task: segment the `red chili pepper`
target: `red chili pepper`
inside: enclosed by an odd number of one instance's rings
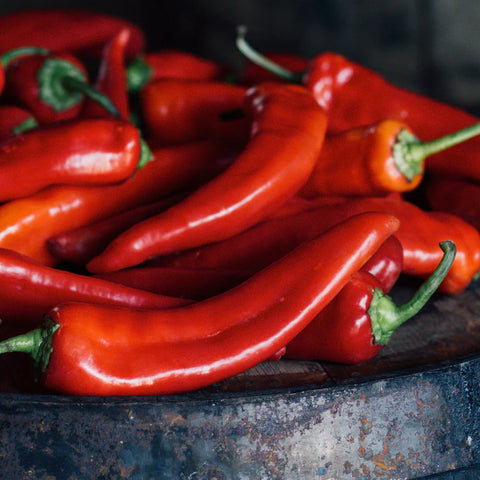
[[[227,75],[228,71],[224,66],[210,60],[185,52],[178,50],[163,50],[159,51],[149,52],[137,57],[128,65],[127,70],[128,88],[130,92],[139,92],[146,84],[162,79],[175,79],[205,81],[210,80],[220,80]]]
[[[110,242],[121,233],[136,223],[161,212],[178,201],[182,197],[177,195],[157,202],[139,206],[133,209],[125,211],[90,224],[81,226],[72,230],[68,230],[48,239],[47,244],[49,251],[59,260],[75,264],[84,265],[95,256],[101,253]]]
[[[112,282],[45,266],[11,250],[0,248],[0,282],[2,286],[0,294],[2,320],[21,328],[32,328],[40,323],[44,314],[58,304],[72,301],[106,305],[114,305],[132,308],[169,308],[191,303],[185,299],[152,293],[128,287]]]
[[[244,142],[248,141],[250,122],[245,118],[223,120],[221,114],[226,111],[237,110],[243,106],[245,99],[246,88],[222,82],[181,80],[172,79],[170,80],[159,80],[148,84],[140,91],[140,101],[142,118],[151,143],[155,145],[163,145],[174,144],[214,137]]]
[[[16,106],[8,105],[0,105],[0,143],[2,143],[16,135],[38,127],[38,123],[31,113],[27,110]]]
[[[389,119],[374,124],[353,129],[336,135],[327,136],[312,175],[300,193],[309,197],[321,195],[344,195],[348,196],[361,195],[372,196],[395,192],[406,192],[414,190],[423,179],[425,159],[472,137],[480,134],[480,123],[438,139],[427,142],[420,141],[405,123],[397,120]]]
[[[227,238],[255,224],[297,192],[305,182],[310,174],[323,143],[327,119],[325,113],[313,100],[310,94],[300,87],[271,84],[264,84],[249,91],[247,98],[247,108],[253,111],[252,137],[246,148],[225,171],[184,199],[161,214],[139,223],[116,238],[102,254],[89,262],[88,268],[95,273],[120,269],[136,265],[153,256],[189,248]]]
[[[279,76],[292,82],[304,84],[312,93],[319,103],[329,114],[328,134],[337,134],[350,129],[377,123],[387,118],[397,119],[406,123],[421,138],[425,141],[436,139],[472,125],[478,122],[478,118],[460,109],[409,90],[397,87],[375,72],[336,53],[326,52],[317,55],[303,73],[292,72],[271,61],[252,49],[244,39],[245,30],[240,28],[236,44],[245,56],[274,72]],[[480,180],[480,137],[428,158],[426,162],[426,171]]]
[[[57,51],[67,51],[99,58],[105,44],[123,28],[127,28],[131,31],[127,54],[130,59],[145,50],[145,37],[143,31],[135,25],[123,19],[112,16],[84,10],[72,9],[37,9],[14,12],[0,16],[0,52],[27,45],[34,45]]]
[[[87,72],[85,66],[76,58],[68,53],[51,53],[46,55],[32,55],[24,57],[10,64],[6,72],[5,95],[9,102],[14,103],[30,110],[37,120],[42,124],[52,123],[74,118],[78,115],[81,110],[85,94],[116,118],[121,118],[118,110],[109,98],[88,84]]]
[[[455,257],[455,243],[448,241],[440,242],[444,255],[436,270],[409,301],[397,307],[389,297],[383,292],[380,284],[374,276],[362,271],[357,272],[341,291],[286,347],[285,357],[297,359],[315,359],[350,364],[364,362],[374,357],[383,346],[387,344],[396,329],[416,314],[432,296],[447,273]]]
[[[480,231],[480,185],[460,179],[437,176],[430,176],[426,186],[426,197],[430,208],[458,216],[473,226]]]
[[[172,267],[152,266],[144,266],[96,275],[96,277],[131,287],[157,293],[196,300],[201,300],[220,293],[234,287],[244,281],[257,272],[237,269],[179,268]],[[377,251],[361,269],[374,275],[382,285],[382,290],[387,292],[392,288],[401,272],[403,259],[403,252],[400,242],[392,235],[381,245]]]
[[[312,238],[344,219],[362,212],[375,211],[382,211],[399,218],[401,225],[396,235],[402,246],[404,255],[403,273],[424,278],[432,274],[441,257],[438,247],[438,243],[448,238],[456,243],[457,253],[455,261],[440,289],[446,293],[457,293],[465,289],[480,270],[480,235],[477,230],[457,216],[439,212],[425,211],[405,200],[386,198],[360,197],[350,199],[338,200],[336,204],[319,207],[314,210],[264,222],[237,235],[214,244],[162,257],[155,260],[156,265],[171,266],[179,268],[217,268],[242,269],[254,271],[264,267],[290,251],[302,242]]]
[[[105,95],[110,99],[120,115],[123,119],[128,121],[130,116],[125,61],[125,55],[131,33],[130,29],[124,28],[106,45],[102,57],[97,80],[95,86],[97,90]],[[94,100],[88,99],[83,103],[82,116],[98,117],[113,116],[108,112]]]
[[[73,184],[98,185],[122,182],[145,164],[145,157],[142,153],[140,138],[138,131],[134,126],[126,122],[103,119],[85,119],[59,123],[29,131],[15,137],[0,145],[0,201],[5,201],[30,195],[50,185],[57,184]]]
[[[239,373],[274,355],[295,336],[326,306],[385,239],[398,229],[398,220],[388,215],[372,213],[352,218],[298,249],[237,287],[220,295],[198,303],[168,310],[135,310],[76,303],[56,307],[48,314],[46,324],[43,328],[0,343],[0,353],[22,351],[33,356],[42,374],[41,379],[44,385],[54,391],[70,394],[95,395],[156,394],[177,393],[199,388]]]
[[[133,288],[155,293],[194,300],[202,300],[217,295],[238,285],[251,276],[252,272],[238,270],[216,269],[195,269],[151,266],[141,266],[97,275],[94,277]]]
[[[54,265],[58,262],[47,249],[47,239],[60,233],[98,220],[122,211],[169,196],[185,189],[190,189],[222,171],[232,160],[232,147],[217,141],[204,141],[176,147],[154,150],[154,159],[148,163],[132,177],[118,185],[96,186],[52,186],[28,197],[19,199],[0,205],[0,247],[15,250],[45,264]]]

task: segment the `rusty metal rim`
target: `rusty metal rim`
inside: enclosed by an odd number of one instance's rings
[[[373,383],[403,377],[413,377],[421,374],[445,371],[465,363],[480,366],[480,352],[441,362],[435,364],[423,365],[365,377],[346,380],[333,385],[329,384],[323,387],[316,385],[304,385],[300,387],[290,387],[279,389],[273,389],[242,392],[205,392],[201,390],[182,394],[131,396],[73,396],[54,394],[33,394],[11,393],[0,393],[0,405],[18,402],[34,404],[67,405],[74,405],[87,404],[92,405],[99,404],[112,406],[119,405],[119,406],[145,404],[155,405],[163,403],[199,403],[215,401],[237,400],[245,398],[251,401],[261,401],[268,397],[283,396],[303,394],[320,396],[328,392],[332,392],[338,389],[344,390],[349,389],[354,390],[367,383]]]

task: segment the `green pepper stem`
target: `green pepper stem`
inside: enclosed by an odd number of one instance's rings
[[[0,56],[0,62],[4,68],[8,66],[12,61],[20,57],[34,55],[45,55],[49,53],[48,49],[40,47],[27,46],[25,47],[21,47],[7,51]]]
[[[387,296],[379,289],[375,290],[368,312],[371,320],[373,334],[375,343],[384,344],[388,343],[392,334],[399,326],[419,312],[428,301],[438,288],[449,271],[456,255],[456,247],[454,242],[448,240],[440,243],[440,247],[444,253],[443,257],[437,267],[431,275],[420,287],[411,299],[405,303],[399,306],[395,305],[391,298]]]
[[[426,158],[472,138],[480,134],[480,122],[458,131],[428,142],[422,142],[414,135],[406,130],[402,130],[398,135],[393,148],[393,158],[398,169],[410,182],[417,175],[423,172],[423,162]]]
[[[252,48],[246,40],[245,37],[247,29],[244,25],[237,27],[236,46],[244,56],[255,64],[289,82],[293,83],[302,84],[303,72],[299,73],[291,71],[272,61]]]
[[[137,92],[151,79],[152,75],[152,69],[146,62],[143,57],[138,56],[128,65],[126,75],[127,73],[127,79],[128,91],[133,93]]]
[[[43,325],[40,327],[24,334],[4,340],[0,344],[0,354],[6,353],[17,352],[25,353],[31,356],[34,362],[35,370],[39,373],[43,373],[47,366],[52,349],[52,342],[53,336],[59,325],[55,323],[48,317],[46,317]]]
[[[38,123],[34,117],[30,116],[25,120],[12,129],[12,133],[17,134],[33,129],[37,127],[38,127]]]
[[[153,157],[152,151],[150,149],[146,141],[142,138],[141,137],[140,142],[141,148],[139,161],[137,166],[137,170],[143,168]]]
[[[88,97],[104,108],[106,111],[116,117],[121,118],[121,114],[109,98],[87,83],[74,77],[69,76],[65,76],[62,80],[63,85],[68,89],[79,92]]]

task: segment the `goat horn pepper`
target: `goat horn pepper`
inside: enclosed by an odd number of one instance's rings
[[[227,74],[226,68],[213,61],[185,52],[178,50],[162,50],[158,51],[145,53],[135,58],[127,67],[127,79],[129,92],[136,93],[140,91],[146,84],[162,79],[175,79],[205,81],[210,80],[219,80]]]
[[[85,119],[65,121],[28,131],[9,140],[0,146],[0,202],[27,196],[53,184],[68,184],[103,185],[124,181],[149,160],[149,151],[145,152],[142,147],[138,130],[130,123],[105,119]]]
[[[121,118],[119,111],[110,99],[88,83],[86,68],[79,60],[69,53],[51,53],[46,55],[32,55],[22,58],[11,64],[6,72],[5,94],[9,100],[30,110],[41,124],[52,123],[76,117],[80,112],[85,96],[97,103],[107,112],[117,118]]]
[[[455,258],[455,244],[450,241],[443,241],[439,244],[444,253],[441,261],[430,277],[419,289],[409,301],[398,306],[385,294],[375,277],[363,271],[357,272],[336,297],[292,340],[286,346],[285,358],[313,359],[351,364],[367,361],[376,355],[382,347],[388,343],[395,330],[420,311],[435,292],[445,277]]]
[[[38,127],[38,123],[32,114],[26,109],[12,105],[0,105],[0,143],[4,142],[16,135]]]
[[[196,268],[222,268],[256,270],[264,267],[290,251],[300,243],[320,234],[328,228],[353,215],[369,211],[383,211],[400,219],[401,225],[396,235],[402,246],[404,255],[403,273],[417,277],[428,277],[434,270],[440,259],[439,242],[446,239],[454,241],[458,251],[453,265],[439,289],[443,292],[451,294],[457,293],[465,289],[480,270],[480,233],[472,226],[457,216],[441,212],[425,211],[408,201],[396,199],[373,197],[348,198],[329,205],[320,206],[314,210],[263,222],[235,236],[213,244],[161,257],[155,260],[155,265]]]
[[[166,79],[148,83],[141,91],[139,96],[141,113],[145,128],[149,135],[150,142],[154,145],[166,145],[198,140],[211,137],[234,140],[243,144],[248,141],[250,122],[247,118],[228,120],[223,120],[220,114],[225,111],[235,110],[243,106],[245,100],[246,88],[240,86],[218,81],[200,81],[173,79]]]
[[[127,28],[131,31],[127,52],[128,58],[133,58],[144,50],[146,41],[143,31],[136,25],[123,19],[112,16],[84,10],[72,9],[30,9],[0,16],[0,52],[27,45],[35,45],[56,51],[70,51],[85,56],[100,58],[105,44],[123,28]]]
[[[337,134],[353,128],[376,123],[388,118],[404,121],[417,135],[425,141],[433,140],[478,123],[478,118],[460,109],[409,90],[397,87],[377,73],[338,54],[327,51],[316,56],[304,72],[292,72],[268,59],[249,46],[244,37],[245,30],[240,29],[237,38],[237,46],[243,54],[252,61],[275,73],[285,80],[295,83],[300,83],[310,90],[317,101],[329,114],[328,134]],[[480,180],[480,138],[478,137],[469,142],[460,144],[427,158],[424,169],[428,172]]]
[[[250,270],[215,268],[179,268],[147,265],[96,275],[96,277],[131,287],[158,293],[197,300],[201,300],[220,293],[239,284],[256,272]],[[381,245],[375,253],[365,264],[361,269],[374,275],[381,284],[383,291],[389,291],[395,283],[402,270],[403,252],[400,242],[392,235]]]
[[[178,201],[184,195],[178,195],[127,210],[90,224],[84,225],[75,229],[66,231],[48,239],[47,244],[49,250],[59,260],[75,264],[84,265],[91,259],[102,252],[111,240],[136,223],[144,219],[161,212]]]
[[[325,113],[315,102],[310,94],[301,87],[272,84],[263,84],[248,91],[246,98],[247,109],[252,110],[253,120],[251,138],[246,148],[226,170],[178,203],[159,215],[143,221],[128,230],[111,242],[104,252],[88,263],[87,267],[94,273],[115,270],[138,264],[153,256],[217,241],[237,233],[255,224],[297,192],[306,181],[311,173],[323,143],[327,120]]]
[[[110,99],[120,116],[125,120],[129,120],[130,115],[125,62],[125,52],[127,47],[131,32],[127,27],[120,31],[106,46],[103,54],[95,87],[100,92]],[[112,112],[109,112],[95,101],[88,99],[83,103],[82,116],[93,117],[99,117],[112,116]]]
[[[49,187],[33,195],[11,201],[0,206],[0,247],[9,248],[24,254],[44,264],[53,265],[59,262],[47,249],[47,239],[59,233],[108,217],[113,214],[157,200],[196,186],[224,170],[236,154],[230,145],[217,141],[202,141],[169,148],[157,149],[153,151],[154,159],[121,184],[98,186],[89,186],[65,185]]]
[[[13,323],[16,327],[29,328],[38,326],[44,314],[57,305],[68,301],[83,302],[107,305],[114,305],[135,308],[168,308],[183,305],[191,302],[186,299],[152,293],[128,287],[112,282],[45,266],[11,250],[0,248],[0,282],[2,286],[0,293],[2,321]]]
[[[480,185],[461,179],[432,175],[428,179],[426,186],[426,198],[430,208],[458,216],[473,226],[480,231]]]
[[[414,190],[423,179],[425,159],[437,153],[480,134],[480,122],[438,139],[425,142],[420,141],[405,123],[394,119],[387,119],[372,125],[357,128],[335,135],[327,136],[312,175],[303,188],[301,194],[311,197],[322,195],[344,195],[348,196],[361,195],[373,196],[393,192],[406,192]]]
[[[166,394],[193,390],[239,373],[276,354],[322,310],[385,240],[398,229],[399,222],[395,217],[379,213],[369,213],[351,218],[312,241],[305,244],[232,290],[198,303],[168,310],[142,310],[124,309],[77,303],[70,303],[56,307],[46,315],[46,326],[0,343],[0,353],[22,351],[31,355],[41,374],[41,381],[48,389],[69,394],[96,395]],[[343,245],[340,255],[337,245]]]

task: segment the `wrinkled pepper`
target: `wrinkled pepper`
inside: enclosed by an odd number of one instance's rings
[[[43,327],[0,343],[0,353],[22,351],[31,355],[41,376],[40,380],[50,390],[67,394],[96,395],[168,394],[194,390],[239,373],[276,354],[294,337],[326,306],[387,238],[398,228],[399,222],[395,217],[379,213],[369,213],[351,218],[312,241],[304,244],[290,254],[252,277],[237,287],[222,294],[194,304],[167,310],[145,310],[125,309],[77,303],[69,303],[56,307],[48,313]]]
[[[0,248],[0,282],[2,286],[0,293],[0,300],[2,304],[2,322],[12,324],[16,327],[31,328],[38,326],[42,319],[43,315],[56,305],[69,301],[82,302],[107,305],[114,305],[132,308],[168,308],[191,303],[185,299],[152,293],[123,286],[116,283],[42,265],[26,257],[11,250]]]
[[[125,180],[149,160],[149,152],[145,155],[138,130],[130,123],[105,119],[85,119],[65,121],[28,131],[14,137],[0,145],[0,201],[3,202],[33,194],[50,185],[59,184],[74,184],[97,185],[117,183]]]
[[[55,51],[69,51],[81,55],[100,58],[102,50],[106,43],[122,29],[127,27],[130,31],[130,36],[127,52],[128,58],[132,58],[144,51],[146,41],[143,31],[137,26],[132,23],[118,17],[77,9],[31,9],[10,13],[0,16],[0,53],[26,45],[33,45],[43,47]]]
[[[243,151],[226,170],[178,203],[160,214],[137,224],[112,241],[103,253],[90,261],[86,267],[95,273],[120,269],[138,264],[151,257],[220,240],[236,234],[254,225],[296,193],[303,185],[311,173],[323,143],[327,120],[325,113],[315,102],[309,92],[298,86],[287,86],[270,83],[250,89],[246,97],[246,110],[251,110],[253,117],[251,138]]]
[[[145,53],[135,58],[127,67],[127,72],[128,90],[132,93],[140,91],[146,84],[162,79],[175,79],[205,81],[210,80],[222,80],[228,73],[227,69],[223,66],[210,60],[179,50],[166,49],[158,51],[150,52]]]
[[[396,235],[402,246],[404,255],[403,266],[403,273],[413,276],[424,278],[430,276],[441,258],[441,252],[438,248],[438,243],[448,238],[456,244],[457,254],[453,264],[440,288],[441,292],[453,294],[464,290],[471,282],[480,270],[480,234],[475,228],[457,216],[435,211],[425,211],[408,201],[394,198],[366,197],[338,200],[334,203],[319,207],[313,210],[264,222],[237,235],[219,242],[176,254],[166,255],[155,260],[155,265],[172,266],[179,268],[221,268],[257,270],[274,261],[294,248],[300,243],[320,234],[340,221],[356,214],[369,211],[382,211],[395,216],[400,220],[401,225]]]
[[[119,184],[102,186],[52,186],[30,196],[11,201],[0,206],[0,247],[12,249],[48,265],[54,265],[59,262],[47,249],[47,240],[54,235],[91,223],[119,212],[155,201],[186,189],[191,189],[221,172],[229,165],[236,154],[229,145],[216,141],[204,141],[168,148],[153,150],[154,158],[127,180]]]
[[[54,52],[49,54],[40,54],[23,57],[12,63],[6,71],[5,96],[8,101],[29,109],[40,124],[48,124],[77,117],[81,110],[85,96],[97,103],[114,117],[118,118],[122,117],[110,99],[89,84],[85,66],[75,57],[69,53]]]
[[[212,137],[232,140],[239,143],[247,143],[250,127],[250,122],[247,118],[222,119],[221,114],[225,111],[235,110],[243,106],[245,98],[246,89],[237,85],[215,81],[198,81],[173,79],[150,82],[140,91],[140,104],[141,114],[151,145],[166,145],[198,140]]]
[[[286,346],[285,358],[304,359],[314,359],[349,364],[364,362],[375,356],[389,341],[396,329],[419,312],[435,292],[447,273],[455,257],[455,244],[450,241],[442,241],[440,246],[444,254],[438,266],[429,278],[408,302],[398,306],[386,295],[381,285],[374,276],[363,271],[357,272],[336,297],[291,341]]]

